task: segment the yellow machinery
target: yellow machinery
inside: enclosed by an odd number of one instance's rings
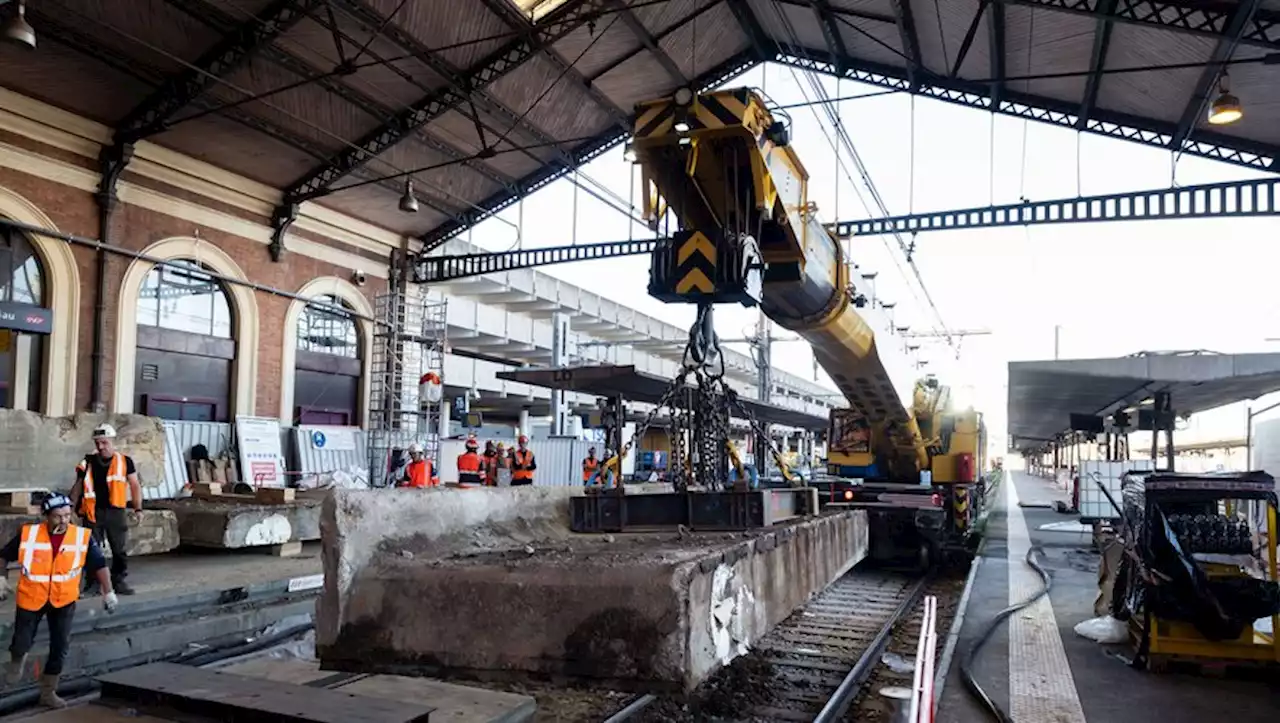
[[[892,362],[896,349],[880,349],[862,298],[850,283],[844,248],[821,223],[809,194],[809,176],[789,142],[789,131],[757,93],[745,88],[697,94],[684,88],[672,96],[638,105],[631,151],[641,169],[645,219],[669,238],[653,251],[649,293],[664,301],[698,304],[701,339],[714,338],[710,309],[719,302],[759,306],[772,321],[804,338],[847,400],[850,408],[831,414],[828,472],[876,499],[854,499],[851,491],[837,493],[836,482],[828,482],[830,501],[847,501],[915,516],[922,507],[938,513],[956,507],[953,487],[978,482],[984,436],[980,417],[972,411],[955,414],[947,408],[945,388],[930,380],[912,388],[913,397],[902,397],[907,386]],[[934,514],[925,527],[949,530],[956,526],[947,514]],[[961,489],[962,511],[968,520],[967,489]],[[884,493],[907,499],[882,504]]]

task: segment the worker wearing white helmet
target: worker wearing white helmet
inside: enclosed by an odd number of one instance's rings
[[[406,465],[404,473],[400,481],[402,487],[421,488],[434,487],[438,485],[439,481],[432,464],[431,460],[426,458],[424,449],[421,444],[414,442],[409,447],[410,462]]]
[[[40,703],[53,708],[63,708],[66,704],[57,695],[57,687],[68,651],[76,603],[80,596],[83,571],[95,576],[103,592],[103,605],[108,612],[114,612],[117,602],[103,552],[88,528],[72,525],[72,500],[61,494],[52,494],[42,505],[45,521],[25,524],[20,531],[0,552],[0,572],[12,561],[20,564],[16,589],[16,608],[10,652],[12,657],[5,670],[5,684],[11,687],[21,682],[29,651],[33,646],[40,620],[48,620],[49,651],[40,681]],[[0,575],[0,600],[7,599],[10,591],[7,579]]]
[[[79,512],[99,544],[108,542],[111,552],[111,577],[115,593],[131,596],[134,592],[125,580],[128,574],[127,546],[130,518],[141,512],[143,498],[134,460],[116,449],[117,432],[111,424],[102,424],[95,428],[92,435],[96,451],[87,455],[76,467],[76,479],[71,492],[72,508]]]

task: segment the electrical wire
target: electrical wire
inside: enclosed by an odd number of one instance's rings
[[[972,671],[973,664],[977,656],[1001,624],[1011,616],[1029,607],[1049,594],[1052,588],[1052,579],[1048,572],[1035,557],[1036,553],[1043,554],[1043,550],[1038,544],[1029,549],[1024,559],[1025,563],[1034,570],[1041,579],[1042,585],[1041,589],[1023,601],[1010,606],[1000,611],[992,618],[960,660],[960,674],[967,690],[982,706],[992,719],[1000,723],[1015,723],[1010,714],[1000,707],[978,682]]]

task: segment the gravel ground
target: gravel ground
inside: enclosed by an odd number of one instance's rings
[[[845,717],[845,721],[871,722],[887,722],[891,720],[892,710],[878,691],[887,687],[910,687],[913,681],[911,670],[904,673],[895,672],[888,664],[883,662],[875,670]],[[966,567],[947,571],[944,576],[937,578],[926,588],[925,595],[935,595],[938,600],[937,610],[938,614],[937,626],[938,644],[936,655],[940,658],[962,595],[968,571]],[[894,633],[882,659],[893,658],[906,662],[908,667],[915,659],[923,610],[923,597],[906,625],[900,625]]]

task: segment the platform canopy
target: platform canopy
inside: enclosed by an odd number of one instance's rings
[[[527,369],[497,373],[497,378],[546,388],[577,392],[605,398],[621,397],[628,402],[658,403],[671,387],[671,380],[638,370],[634,366],[602,365]],[[742,404],[761,424],[775,424],[816,431],[825,431],[828,422],[827,418],[746,398],[740,397]],[[732,416],[742,416],[735,410],[731,410]]]
[[[1144,353],[1123,358],[1047,361],[1010,362],[1008,366],[1008,426],[1014,446],[1021,450],[1039,449],[1069,429],[1071,413],[1104,416],[1139,404],[1161,391],[1170,392],[1173,409],[1179,414],[1198,412],[1280,391],[1280,354],[1250,354],[1228,355],[1205,352],[1177,352],[1173,353]]]
[[[634,104],[690,86],[700,89],[722,85],[761,62],[772,61],[959,104],[1264,169],[1280,170],[1280,66],[1259,61],[1280,51],[1280,3],[1275,0],[943,0],[245,0],[28,0],[25,13],[39,40],[34,51],[0,42],[0,85],[103,123],[115,144],[151,141],[248,176],[283,192],[276,218],[285,219],[300,202],[314,201],[398,232],[422,237],[428,249],[617,145],[629,134]],[[1244,120],[1230,126],[1206,126],[1204,119],[1225,61],[1257,61],[1230,66],[1230,88],[1244,106]],[[416,214],[398,210],[405,177],[412,177],[423,208]],[[1126,68],[1169,65],[1180,67],[1106,75]],[[16,3],[0,3],[0,16],[8,17]]]

